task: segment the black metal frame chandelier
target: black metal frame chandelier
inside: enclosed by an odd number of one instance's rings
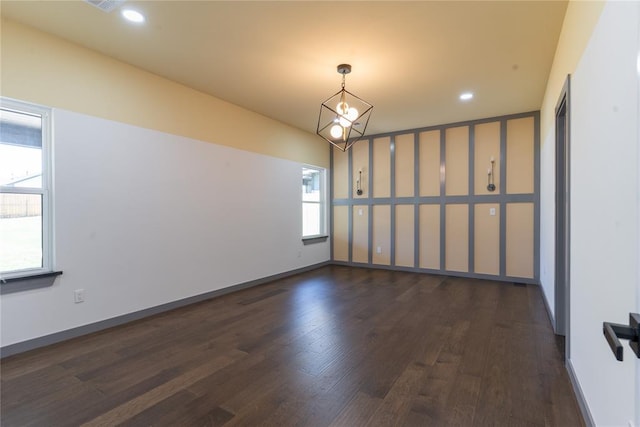
[[[352,145],[363,137],[370,117],[372,112],[373,106],[345,89],[345,75],[351,72],[351,65],[347,64],[341,64],[337,66],[337,72],[342,75],[342,89],[321,104],[317,128],[317,134],[342,151],[348,150]]]

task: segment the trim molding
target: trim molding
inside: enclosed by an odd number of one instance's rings
[[[259,285],[316,269],[331,264],[330,260],[320,263],[246,282],[198,295],[178,300],[104,320],[17,343],[0,348],[0,359],[10,356],[72,339],[138,320],[186,306]]]
[[[454,271],[452,270],[442,270],[422,268],[377,264],[370,264],[353,262],[339,261],[334,260],[328,264],[333,265],[352,267],[376,269],[394,271],[398,271],[430,274],[439,276],[458,277],[486,280],[501,282],[510,282],[527,284],[539,286],[540,284],[537,279],[516,277],[512,276],[497,276],[486,274]]]
[[[24,291],[52,286],[58,276],[64,273],[61,271],[53,271],[51,272],[22,276],[0,279],[0,294],[2,295],[11,293]]]
[[[348,207],[346,240],[348,245],[348,259],[336,262],[342,265],[360,267],[383,268],[391,270],[417,272],[532,284],[539,284],[540,278],[540,117],[539,110],[497,117],[397,131],[369,136],[369,195],[365,198],[354,198],[352,194],[353,152],[349,152],[347,167],[349,191],[345,197],[337,199],[332,196],[331,207],[344,206]],[[532,119],[533,145],[533,190],[527,193],[507,193],[507,161],[509,145],[507,139],[508,121],[523,118]],[[507,274],[507,205],[520,203],[533,205],[533,222],[532,277],[512,277]],[[497,193],[475,194],[475,154],[476,142],[475,127],[485,123],[499,123],[499,159],[500,183]],[[498,267],[496,274],[475,273],[475,206],[486,203],[495,203],[499,206]],[[468,190],[466,195],[446,195],[446,173],[447,129],[468,125],[468,139],[466,148],[468,152]],[[467,261],[467,270],[463,272],[447,270],[447,227],[447,205],[462,204],[468,206]],[[438,131],[440,140],[440,158],[439,195],[421,196],[419,188],[420,141],[419,134],[425,131]],[[440,206],[439,230],[440,264],[438,269],[424,268],[420,265],[419,217],[421,205]],[[412,267],[396,267],[397,234],[396,209],[400,205],[414,205],[414,258]],[[413,135],[414,193],[410,195],[396,196],[396,139],[398,135],[408,136]],[[375,247],[373,232],[374,221],[372,211],[375,206],[389,206],[390,211],[389,226],[389,264],[385,266],[373,265],[372,260]],[[373,197],[372,179],[375,174],[373,162],[375,142],[380,138],[389,139],[389,196],[383,197]],[[369,263],[356,263],[353,259],[353,206],[367,206],[369,210],[368,225],[369,229],[368,240]],[[336,171],[332,168],[332,178]],[[331,260],[335,261],[333,251]]]
[[[576,399],[582,415],[584,421],[587,427],[595,427],[596,424],[591,414],[583,392],[581,388],[576,374],[574,370],[570,359],[567,360],[565,365],[574,393]]]
[[[556,330],[555,318],[550,308],[550,306],[548,302],[546,293],[543,286],[542,287],[542,283],[540,283],[541,293],[542,293],[544,305],[549,319],[553,328],[555,334]]]

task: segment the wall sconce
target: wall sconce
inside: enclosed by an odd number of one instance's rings
[[[356,194],[360,196],[363,195],[362,184],[361,185],[362,179],[362,169],[359,169],[359,176],[356,182]]]
[[[363,137],[373,108],[373,106],[345,89],[345,75],[351,72],[351,65],[347,64],[341,64],[337,66],[337,72],[342,75],[342,85],[341,90],[323,102],[320,109],[317,128],[317,134],[339,149],[345,151],[350,148],[353,144]]]
[[[491,192],[495,191],[496,187],[494,181],[494,167],[495,161],[493,155],[490,160],[490,167],[488,170],[488,181],[487,190]]]

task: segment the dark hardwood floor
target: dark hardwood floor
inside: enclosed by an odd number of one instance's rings
[[[562,360],[561,350],[553,334],[538,286],[516,286],[506,283],[409,273],[331,266],[218,298],[74,340],[8,358],[1,361],[1,426],[109,426],[113,425],[140,426],[264,425],[279,426],[449,425],[464,426],[578,426],[583,424]]]

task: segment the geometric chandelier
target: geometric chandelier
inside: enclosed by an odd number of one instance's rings
[[[342,89],[321,104],[317,128],[317,134],[322,137],[330,143],[344,152],[349,149],[352,145],[363,137],[373,108],[373,106],[345,89],[345,75],[351,72],[351,65],[347,64],[341,64],[337,66],[337,72],[342,74]]]

